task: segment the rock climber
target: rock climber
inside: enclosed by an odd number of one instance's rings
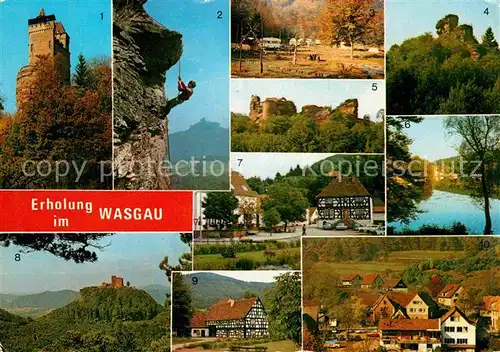
[[[179,93],[177,97],[172,99],[168,100],[166,108],[166,114],[168,114],[171,110],[173,108],[177,106],[190,99],[191,96],[193,95],[194,89],[196,86],[196,82],[193,80],[190,81],[186,87],[186,85],[183,81],[181,77],[179,75],[178,80],[178,89]]]

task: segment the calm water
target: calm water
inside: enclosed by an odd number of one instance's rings
[[[478,234],[482,234],[484,230],[485,220],[483,211],[471,201],[470,197],[463,195],[434,190],[432,196],[419,204],[418,208],[426,213],[419,214],[418,218],[407,226],[414,231],[424,225],[429,225],[434,224],[440,226],[450,226],[455,221],[459,221],[466,225],[469,233]],[[490,198],[491,206],[490,212],[492,220],[492,226],[494,234],[500,234],[500,200]],[[401,230],[406,226],[399,223],[389,223],[389,226],[394,226],[397,230]]]

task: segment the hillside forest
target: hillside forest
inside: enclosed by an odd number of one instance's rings
[[[323,124],[316,124],[304,111],[291,116],[271,116],[259,125],[244,115],[231,113],[231,151],[236,152],[320,152],[353,153],[384,153],[384,122],[368,122],[371,116],[365,116],[365,119],[354,118],[339,111],[334,111]],[[384,118],[383,110],[379,110],[376,118]]]
[[[436,23],[435,30],[437,36],[430,32],[424,33],[416,37],[407,39],[402,43],[391,47],[387,54],[387,110],[389,115],[409,115],[458,114],[489,114],[498,113],[500,108],[500,49],[491,26],[483,33],[474,33],[473,25],[461,24],[458,15],[448,14]],[[480,40],[475,36],[481,35]]]

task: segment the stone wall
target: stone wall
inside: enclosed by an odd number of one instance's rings
[[[165,113],[166,101],[164,86],[167,70],[178,62],[182,53],[182,37],[179,33],[169,30],[148,15],[143,6],[146,0],[114,0],[113,50],[114,54],[114,183],[116,189],[170,189],[171,182],[164,168],[168,155],[168,121]],[[175,8],[165,10],[175,12]]]

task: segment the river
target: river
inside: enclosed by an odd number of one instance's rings
[[[432,196],[428,199],[419,203],[418,209],[425,212],[418,215],[417,219],[412,221],[408,226],[400,223],[389,223],[388,226],[393,226],[398,232],[406,227],[415,230],[424,225],[429,225],[433,224],[443,227],[449,227],[453,222],[458,221],[465,224],[469,233],[474,234],[482,234],[484,230],[485,220],[484,211],[474,204],[469,196],[436,190],[433,190]],[[492,220],[492,225],[493,233],[500,235],[500,200],[496,199],[490,199],[491,205],[490,212]]]

